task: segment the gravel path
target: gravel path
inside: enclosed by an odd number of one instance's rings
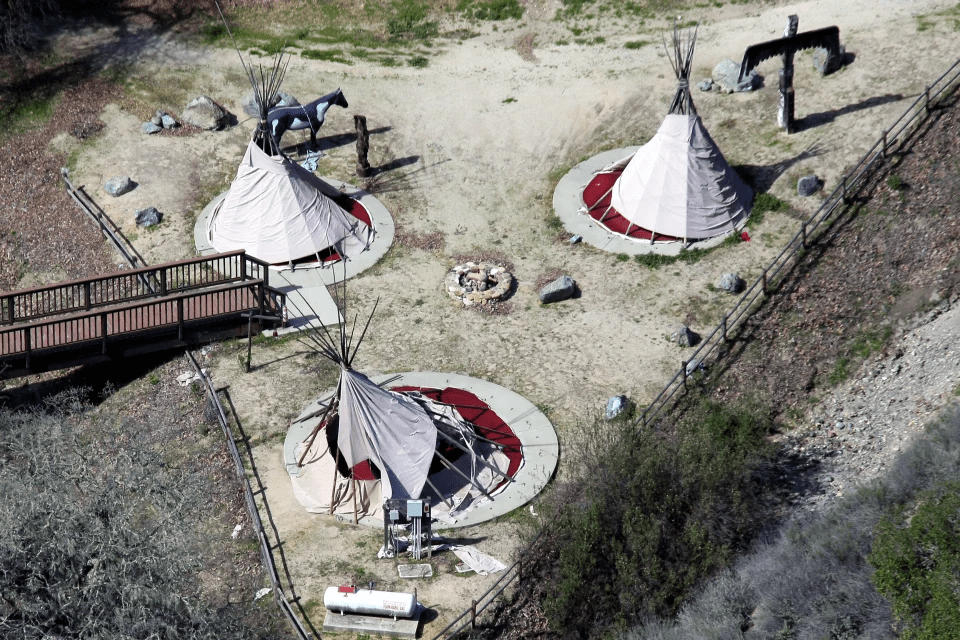
[[[943,300],[936,308],[915,320],[899,337],[892,348],[861,366],[854,378],[836,387],[813,411],[813,423],[786,436],[786,449],[813,470],[810,476],[814,490],[802,495],[794,490],[789,498],[792,504],[813,510],[820,510],[857,484],[872,480],[882,473],[900,451],[923,432],[923,427],[943,408],[956,399],[960,379],[960,308],[955,295],[951,300]]]

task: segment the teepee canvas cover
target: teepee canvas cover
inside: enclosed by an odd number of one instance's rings
[[[749,214],[753,194],[729,165],[697,114],[690,94],[688,81],[696,38],[696,31],[688,40],[684,57],[678,31],[674,29],[673,56],[669,56],[678,80],[678,87],[669,112],[655,136],[634,154],[605,168],[603,172],[623,171],[612,188],[610,205],[632,224],[656,234],[689,240],[703,240],[734,230]]]
[[[666,116],[656,135],[622,164],[626,165],[611,194],[611,206],[634,224],[658,234],[693,240],[710,238],[731,231],[749,214],[752,192],[729,166],[697,115],[671,115]]]
[[[326,193],[332,189],[310,172],[285,157],[267,155],[255,142],[251,140],[228,194],[207,223],[208,238],[214,248],[222,252],[244,248],[250,255],[272,264],[284,263],[315,255],[331,248],[347,258],[354,257],[366,248],[370,231],[368,227],[342,209]]]

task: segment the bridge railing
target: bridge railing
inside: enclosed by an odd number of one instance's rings
[[[107,352],[109,339],[148,330],[177,327],[178,339],[183,339],[185,328],[190,323],[253,310],[280,316],[284,299],[283,294],[269,289],[262,279],[230,282],[201,290],[193,290],[170,294],[162,298],[116,306],[106,309],[0,328],[0,356],[25,355],[27,369],[35,352],[88,342],[102,342],[103,353]]]
[[[121,304],[182,291],[246,280],[263,280],[265,286],[269,287],[269,265],[239,250],[111,274],[0,294],[0,324],[9,324],[57,315],[87,311],[100,307]]]

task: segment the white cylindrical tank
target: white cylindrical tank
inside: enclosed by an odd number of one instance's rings
[[[408,593],[387,592],[367,589],[357,589],[353,592],[343,591],[337,587],[328,587],[324,594],[324,604],[328,610],[340,613],[353,613],[357,614],[409,618],[413,616],[417,610],[416,593]]]

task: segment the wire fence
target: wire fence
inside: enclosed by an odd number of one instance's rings
[[[251,469],[255,471],[251,474],[257,486],[255,491],[246,470],[225,409],[220,399],[220,395],[202,369],[191,352],[187,351],[187,356],[198,375],[205,389],[208,400],[216,412],[216,418],[224,434],[230,455],[233,460],[238,479],[243,487],[246,507],[256,536],[260,544],[261,559],[276,602],[301,640],[309,640],[314,637],[306,628],[294,612],[293,608],[281,582],[274,551],[280,549],[279,533],[273,521],[268,504],[265,498],[265,489],[253,464],[252,452],[248,446],[245,447],[250,460]],[[264,496],[263,503],[270,526],[270,531],[265,527],[254,495]],[[281,550],[280,557],[290,594],[294,595],[293,582]],[[226,390],[221,390],[226,396],[232,413],[236,415],[233,405]],[[298,602],[295,596],[292,601]]]
[[[868,173],[882,165],[885,159],[902,148],[915,130],[914,125],[921,123],[940,102],[941,97],[956,86],[960,77],[960,59],[958,59],[917,98],[890,127],[883,131],[882,137],[864,154],[854,168],[844,175],[841,182],[815,213],[801,223],[800,228],[783,249],[763,271],[754,283],[743,292],[735,305],[722,319],[719,325],[704,339],[688,360],[682,361],[679,370],[645,409],[635,423],[634,427],[646,427],[657,420],[681,391],[686,391],[688,379],[710,357],[719,357],[721,349],[757,308],[768,293],[775,289],[778,278],[786,274],[803,252],[818,241],[824,224],[833,220],[838,210],[845,208],[864,185]],[[511,584],[521,578],[524,557],[528,556],[543,532],[542,528],[540,534],[520,554],[520,558],[504,572],[502,577],[444,629],[431,640],[449,639],[476,627],[478,616],[495,602]]]

